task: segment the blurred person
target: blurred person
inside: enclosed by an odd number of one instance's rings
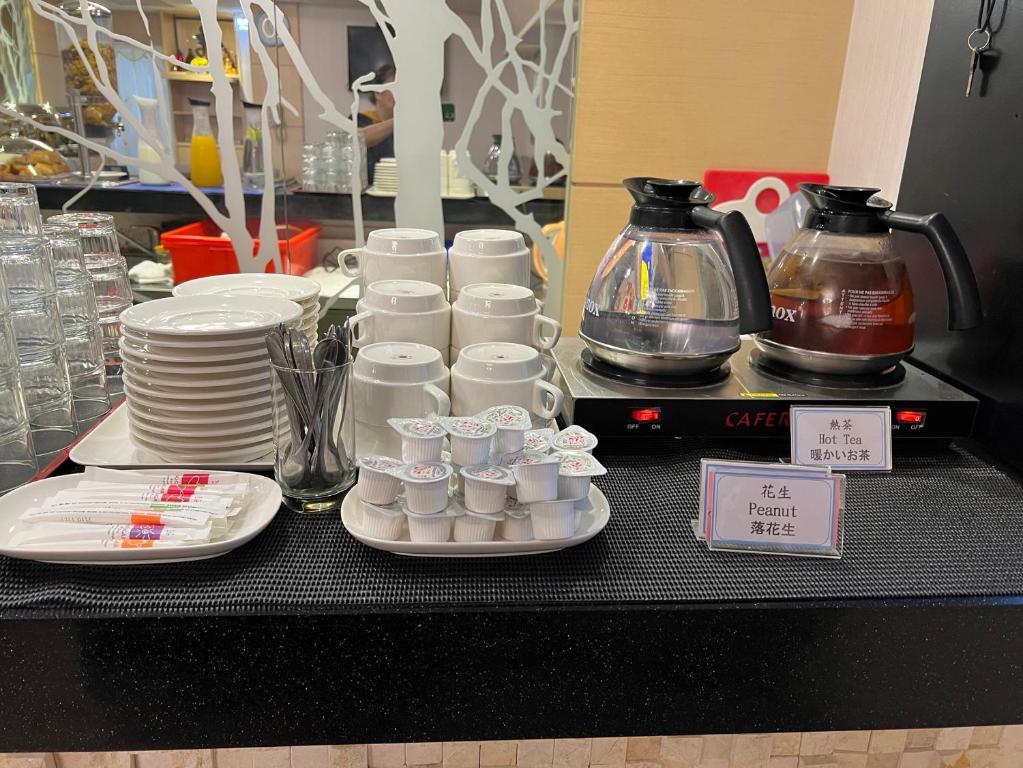
[[[394,157],[393,126],[393,116],[395,101],[394,93],[390,89],[381,91],[370,91],[369,95],[373,108],[358,115],[359,130],[365,139],[367,148],[367,163],[370,183],[372,184],[377,162],[384,158]],[[373,84],[384,84],[394,82],[396,73],[395,67],[390,63],[376,69]]]

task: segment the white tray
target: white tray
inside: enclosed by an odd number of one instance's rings
[[[135,469],[169,467],[186,467],[202,464],[206,469],[244,471],[265,471],[273,469],[274,461],[273,451],[257,459],[245,462],[218,461],[214,460],[168,461],[131,441],[127,410],[123,403],[70,450],[69,458],[81,466],[95,466],[112,468]]]
[[[281,506],[282,495],[279,486],[271,479],[249,474],[248,479],[252,487],[249,493],[250,505],[238,515],[242,518],[234,523],[234,528],[226,538],[211,543],[138,549],[69,549],[57,544],[48,549],[11,547],[8,543],[17,524],[19,515],[29,508],[39,506],[42,501],[62,490],[71,488],[84,478],[78,473],[40,480],[21,487],[0,498],[0,554],[15,558],[54,563],[93,565],[118,565],[171,563],[207,559],[221,555],[238,547],[254,538],[271,522]],[[154,474],[165,474],[158,470]]]
[[[399,539],[392,541],[371,538],[361,532],[362,515],[356,490],[349,492],[343,500],[341,514],[343,525],[353,537],[370,547],[403,555],[439,557],[484,557],[524,555],[555,551],[578,545],[591,539],[603,530],[609,521],[610,511],[608,500],[596,486],[592,485],[587,499],[577,503],[577,509],[581,511],[580,522],[574,535],[568,539],[548,540],[516,541],[497,540],[485,542],[410,542],[406,524]]]

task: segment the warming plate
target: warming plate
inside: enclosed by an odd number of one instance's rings
[[[718,382],[691,388],[669,388],[640,386],[597,375],[582,364],[581,354],[587,347],[578,337],[563,338],[552,352],[558,365],[555,381],[565,393],[564,421],[582,426],[604,439],[641,436],[645,439],[691,437],[788,438],[788,416],[790,405],[891,405],[894,438],[945,441],[970,435],[979,401],[909,363],[903,363],[906,377],[894,385],[876,388],[834,388],[795,383],[767,374],[749,364],[754,342],[745,339],[739,351],[730,358],[731,375]]]

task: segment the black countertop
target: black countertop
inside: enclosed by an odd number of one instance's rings
[[[608,529],[586,545],[558,553],[518,558],[447,560],[406,558],[365,548],[346,533],[336,517],[310,518],[283,511],[262,536],[231,554],[199,563],[131,568],[59,566],[0,559],[0,751],[143,749],[193,747],[950,726],[1023,722],[1023,486],[999,467],[964,447],[899,458],[891,475],[863,474],[849,478],[844,557],[836,561],[707,552],[692,536],[700,456],[770,458],[772,454],[689,443],[669,450],[603,448],[608,475],[598,479],[613,508]]]
[[[92,189],[76,204],[76,208],[114,213],[134,213],[180,215],[204,217],[205,213],[187,191],[177,186],[157,187],[130,183],[124,186]],[[352,195],[288,191],[287,196],[288,213],[294,217],[315,220],[353,220]],[[465,200],[447,199],[442,200],[444,220],[449,225],[511,226],[514,220],[486,198],[476,197]],[[539,224],[544,225],[564,218],[564,200],[541,199],[524,204],[521,209],[533,215]],[[394,198],[361,196],[364,220],[374,222],[394,221]],[[45,210],[56,210],[80,191],[80,187],[49,185],[38,185],[37,190],[41,207]],[[246,211],[251,217],[260,215],[260,193],[245,193]],[[219,209],[224,210],[223,192],[204,190]],[[283,193],[278,195],[276,208],[279,216],[283,208],[281,197]]]

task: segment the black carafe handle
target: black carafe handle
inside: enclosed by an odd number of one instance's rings
[[[772,322],[770,294],[756,241],[745,217],[738,211],[720,212],[702,205],[692,208],[692,221],[699,227],[716,231],[724,241],[731,267],[736,288],[739,309],[740,333],[755,333],[770,329]]]
[[[881,220],[891,228],[925,235],[935,251],[944,276],[948,300],[948,330],[965,330],[982,325],[982,312],[977,282],[963,245],[946,217],[940,213],[921,215],[890,211],[880,213]]]

